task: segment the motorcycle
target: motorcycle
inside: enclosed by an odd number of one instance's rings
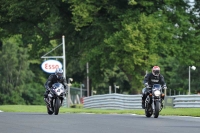
[[[47,108],[47,112],[50,116],[51,115],[54,113],[56,115],[58,115],[59,111],[59,109],[62,105],[64,99],[65,93],[66,95],[65,90],[63,84],[59,83],[54,83],[50,89],[50,91],[48,95],[47,100],[49,102],[46,102]]]
[[[162,101],[164,100],[164,96],[166,96],[162,93],[162,89],[163,89],[160,84],[154,84],[150,90],[150,86],[149,88],[148,86],[147,97],[145,101],[145,113],[146,117],[151,117],[153,114],[154,118],[158,118],[160,110],[161,111],[163,107]]]

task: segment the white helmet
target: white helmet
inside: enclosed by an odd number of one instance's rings
[[[152,74],[155,76],[159,76],[160,72],[160,67],[158,66],[154,66],[152,69]]]

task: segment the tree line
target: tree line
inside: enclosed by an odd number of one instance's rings
[[[108,93],[108,87],[112,86],[114,92],[114,84],[121,87],[116,91],[120,93],[137,94],[141,93],[143,79],[146,72],[151,72],[151,68],[155,65],[159,65],[167,83],[168,88],[178,91],[188,91],[188,76],[189,66],[196,66],[196,71],[191,70],[191,91],[194,95],[200,90],[199,75],[198,77],[200,56],[199,34],[199,10],[200,2],[195,0],[193,4],[188,0],[178,0],[174,1],[168,0],[73,0],[51,0],[47,1],[41,0],[18,1],[12,0],[2,0],[0,3],[0,57],[0,104],[43,104],[44,83],[49,75],[42,71],[40,66],[43,61],[40,57],[61,43],[62,35],[65,35],[66,49],[66,62],[67,78],[74,78],[74,87],[79,87],[83,82],[86,86],[86,63],[89,62],[90,90],[96,90],[97,94],[103,94]],[[50,54],[59,55],[62,53],[62,49],[57,49]]]

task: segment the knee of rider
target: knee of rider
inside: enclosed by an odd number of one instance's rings
[[[164,101],[165,96],[164,92],[163,94],[162,92],[161,97]]]
[[[163,101],[165,97],[163,95],[162,97]]]

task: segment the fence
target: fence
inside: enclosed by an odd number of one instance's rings
[[[70,105],[75,104],[80,104],[81,103],[81,99],[87,95],[87,91],[88,90],[79,88],[71,87],[70,88],[70,99],[69,97],[70,103],[69,101]],[[65,107],[69,106],[66,104],[68,104],[67,100],[68,102],[68,97],[65,97],[65,99],[63,103],[64,108]]]
[[[178,96],[173,96],[173,107],[176,108],[200,108],[200,95],[176,95]]]
[[[113,93],[113,94],[96,95],[88,97],[84,97],[84,108],[93,108],[110,109],[142,109],[141,106],[141,94],[139,95],[126,95]],[[166,96],[164,102],[164,108],[168,106],[175,108],[199,108],[200,106],[200,95],[177,95],[175,96]]]
[[[92,96],[84,98],[84,108],[93,108],[110,109],[141,109],[141,95],[127,95],[112,93],[114,94],[97,95]]]

